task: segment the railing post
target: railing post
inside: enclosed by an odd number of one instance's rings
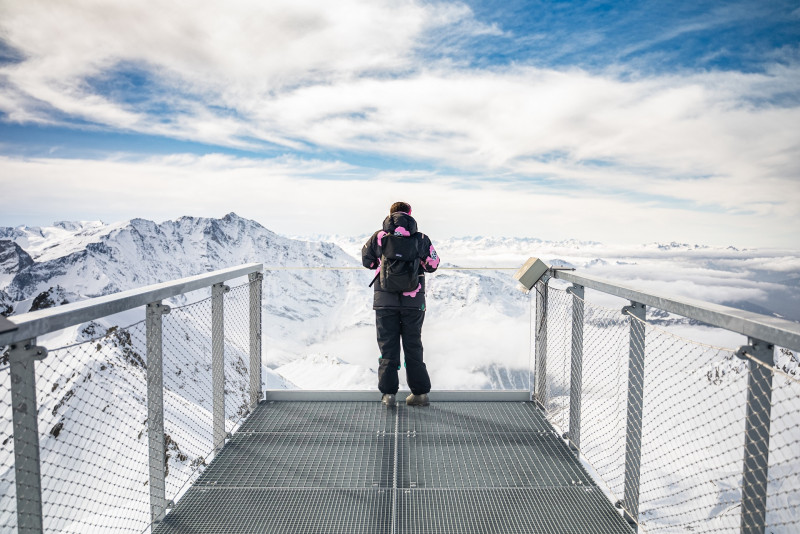
[[[162,305],[161,300],[146,305],[146,354],[147,398],[148,416],[147,421],[149,452],[149,480],[151,523],[163,520],[166,511],[167,503],[165,493],[165,443],[163,397],[163,358],[162,317],[171,310],[168,306]]]
[[[579,450],[580,444],[581,406],[582,384],[583,333],[584,307],[584,286],[574,284],[566,290],[573,295],[572,320],[571,371],[570,378],[570,401],[568,438],[572,448]]]
[[[741,347],[737,353],[739,357],[746,358],[745,353],[758,361],[749,361],[749,365],[745,428],[741,521],[741,534],[764,534],[766,526],[766,513],[771,412],[771,404],[774,358],[774,345],[760,340],[748,338],[750,345]]]
[[[535,390],[534,399],[539,404],[542,409],[546,409],[547,383],[547,320],[548,286],[549,276],[545,275],[540,281],[536,283],[536,321],[534,326],[535,330],[535,367],[536,371],[535,380]]]
[[[212,386],[213,420],[213,447],[216,451],[224,446],[226,434],[225,427],[224,368],[224,294],[231,289],[222,283],[212,285]]]
[[[261,367],[262,363],[262,309],[261,305],[262,293],[262,284],[263,276],[261,272],[249,273],[249,279],[250,285],[249,289],[250,325],[250,403],[251,407],[255,406],[263,396],[262,385],[262,371]]]
[[[35,361],[43,359],[47,354],[47,350],[37,346],[35,338],[11,345],[9,352],[14,449],[18,532],[22,534],[43,533],[43,527],[37,399],[35,381]]]
[[[631,316],[630,325],[628,383],[625,454],[625,465],[624,498],[623,505],[626,519],[635,526],[638,522],[641,460],[641,447],[643,408],[644,372],[645,356],[645,328],[646,306],[632,301],[630,306],[623,307],[623,312]]]

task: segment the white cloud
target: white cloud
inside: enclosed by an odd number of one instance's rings
[[[648,217],[678,217],[679,225],[700,224],[709,239],[752,244],[756,236],[775,243],[798,243],[790,231],[800,213],[800,107],[763,105],[800,86],[800,67],[771,67],[766,74],[714,72],[627,79],[616,74],[513,66],[501,69],[470,69],[443,61],[431,64],[424,47],[453,47],[473,35],[502,34],[502,28],[481,24],[465,4],[347,0],[329,3],[305,0],[189,2],[75,0],[71,1],[0,2],[0,36],[24,55],[24,61],[0,67],[0,110],[12,121],[60,122],[66,116],[104,124],[111,128],[249,149],[264,141],[296,150],[342,150],[420,160],[465,171],[478,178],[435,177],[432,184],[408,184],[408,189],[446,204],[452,199],[509,204],[513,209],[497,210],[498,222],[529,212],[517,203],[539,202],[541,213],[571,221],[579,208],[612,222],[617,232],[626,234],[631,218],[654,230],[662,223]],[[142,91],[157,91],[156,99],[181,112],[172,116],[113,99],[107,92],[95,90],[88,81],[109,76],[120,65],[141,69],[150,79]],[[468,182],[492,177],[544,179],[536,193],[526,184],[495,186],[501,192],[516,187],[522,192],[475,197]],[[289,187],[271,161],[244,171],[231,159],[236,176],[260,181],[243,187],[264,188],[267,179],[278,189]],[[124,190],[131,186],[121,176],[152,163],[125,167],[99,187]],[[187,182],[182,173],[164,163],[156,170],[176,183],[159,185],[176,191]],[[48,165],[32,161],[25,169],[31,180],[50,181]],[[69,186],[89,194],[76,180],[58,184],[62,195],[72,196]],[[75,163],[92,174],[110,163]],[[19,170],[18,162],[6,159],[3,175]],[[672,201],[693,210],[663,208]],[[491,186],[479,181],[471,186],[486,192]],[[42,169],[43,176],[31,176],[32,169]],[[131,174],[126,180],[148,180]]]
[[[627,82],[577,71],[563,72],[532,69],[518,69],[500,73],[425,72],[399,80],[352,80],[336,84],[305,87],[266,102],[259,117],[269,118],[291,138],[303,138],[319,146],[369,151],[431,161],[486,174],[535,176],[591,188],[654,195],[747,213],[800,216],[800,136],[793,124],[800,123],[800,108],[781,109],[748,105],[747,96],[758,94],[771,79],[778,88],[798,75],[793,70],[767,75],[717,74],[680,79],[672,78]]]
[[[772,246],[800,246],[792,219],[705,212],[661,207],[646,203],[632,203],[613,194],[575,192],[558,195],[536,187],[479,180],[466,185],[459,177],[420,173],[401,175],[392,172],[367,178],[360,169],[341,163],[284,157],[270,160],[243,159],[222,155],[197,156],[180,154],[138,161],[123,155],[107,160],[0,158],[0,184],[5,198],[16,199],[4,206],[3,224],[44,224],[63,219],[103,219],[107,221],[138,217],[160,220],[186,215],[220,216],[229,211],[257,220],[269,228],[285,234],[333,234],[358,235],[376,230],[391,203],[401,198],[411,203],[424,231],[434,236],[471,235],[528,235],[551,239],[574,238],[607,242],[634,243],[677,240],[723,245]]]

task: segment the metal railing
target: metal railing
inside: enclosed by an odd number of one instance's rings
[[[572,272],[554,271],[536,286],[536,313],[531,326],[536,343],[531,396],[579,454],[592,474],[603,481],[631,522],[646,531],[738,531],[748,533],[797,529],[800,518],[791,506],[800,496],[797,450],[800,439],[800,378],[776,366],[776,347],[800,351],[800,324],[689,299],[662,296]],[[50,521],[55,531],[106,527],[138,533],[163,518],[167,509],[233,429],[262,396],[261,357],[262,265],[251,264],[18,316],[0,324],[0,346],[9,346],[0,365],[0,381],[7,380],[10,402],[0,401],[0,417],[13,419],[13,433],[3,439],[1,453],[14,449],[14,468],[0,477],[0,524],[17,527],[19,532],[42,532]],[[652,310],[660,310],[746,335],[747,345],[725,349],[679,338],[653,324]],[[77,518],[62,508],[81,505],[81,514],[91,513],[96,492],[109,490],[99,480],[80,480],[85,472],[69,464],[78,460],[89,465],[94,478],[122,465],[126,490],[96,518]],[[103,434],[98,420],[79,437],[84,443],[62,443],[70,421],[103,413],[115,426],[136,422],[119,444],[116,433]],[[89,322],[76,343],[49,350],[37,345],[37,337]],[[94,320],[143,306],[145,320],[125,328],[100,328]],[[613,311],[586,300],[586,288],[629,300],[629,304]],[[162,301],[192,291],[211,288],[209,298],[170,310]],[[209,436],[192,442],[167,427],[169,413],[194,426],[191,433]],[[81,398],[86,385],[117,366],[128,366],[126,373],[95,387],[88,400]],[[275,391],[274,398],[336,398],[337,394]],[[470,400],[517,399],[517,392],[467,395]],[[247,275],[250,281],[230,290],[224,282]],[[84,402],[69,415],[63,411],[76,398]],[[551,278],[572,284],[564,290],[552,286]],[[442,394],[440,400],[462,400],[461,394]],[[96,457],[74,459],[75,448]],[[132,503],[144,493],[147,509]],[[54,507],[42,514],[43,499]],[[3,499],[16,501],[15,514]],[[68,484],[78,488],[66,493],[60,486]],[[53,458],[39,458],[42,450]]]
[[[166,494],[170,457],[186,472],[169,484],[174,499],[213,453],[221,448],[237,420],[242,420],[263,396],[261,377],[261,320],[262,264],[249,264],[16,316],[0,324],[0,350],[7,345],[0,367],[0,381],[9,383],[10,399],[0,397],[0,417],[13,419],[13,434],[3,441],[2,455],[14,449],[13,471],[2,473],[0,515],[5,526],[26,534],[53,530],[119,529],[139,533],[163,518],[171,501]],[[181,443],[192,452],[180,449],[176,435],[165,430],[165,399],[171,414],[202,426],[205,413],[211,413],[212,439]],[[65,347],[50,350],[37,344],[38,337],[89,322],[77,333],[78,341]],[[145,320],[124,328],[100,326],[95,320],[144,306]],[[211,297],[171,310],[163,300],[210,287]],[[69,434],[70,423],[78,427],[83,418],[103,417],[89,428]],[[164,339],[165,317],[171,311],[181,316],[176,323],[166,325],[172,335]],[[149,515],[137,500],[143,490],[149,494]],[[249,281],[231,290],[224,282],[246,276]],[[110,512],[94,509],[113,502]],[[50,506],[43,517],[43,494]],[[51,431],[39,429],[44,420]],[[16,493],[16,515],[11,503]],[[171,364],[165,381],[165,363]],[[203,381],[211,374],[210,388]],[[106,421],[112,428],[97,428]],[[43,462],[40,451],[49,456]],[[113,380],[104,376],[115,372]],[[147,447],[141,445],[144,433]],[[4,470],[11,462],[3,461]]]
[[[800,516],[794,503],[800,496],[800,457],[800,381],[795,373],[798,363],[792,351],[800,351],[800,324],[776,318],[690,299],[659,295],[589,276],[552,269],[536,284],[535,351],[533,399],[542,407],[553,424],[562,429],[566,440],[604,482],[631,524],[646,531],[738,531],[744,534],[792,531],[800,526]],[[671,314],[747,336],[748,344],[727,350],[682,338],[648,321],[646,313],[656,311],[656,318]],[[586,301],[586,288],[628,300],[629,304],[615,311]],[[777,366],[776,355],[790,354],[794,367],[787,371]],[[572,284],[560,290],[549,285],[554,278]],[[773,377],[779,375],[780,398],[773,397]],[[647,498],[648,510],[640,508],[642,494]]]

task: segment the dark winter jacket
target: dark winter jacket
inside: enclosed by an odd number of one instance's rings
[[[415,291],[400,293],[385,291],[380,284],[380,277],[374,282],[374,309],[395,309],[408,308],[425,310],[425,272],[433,272],[438,268],[440,260],[429,238],[424,234],[417,231],[417,222],[409,215],[402,212],[395,212],[387,217],[383,223],[383,229],[374,233],[362,248],[362,262],[365,268],[378,269],[380,265],[382,238],[388,234],[411,236],[416,239],[420,259],[419,284]]]

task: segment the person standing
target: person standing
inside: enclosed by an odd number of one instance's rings
[[[426,309],[425,300],[425,273],[432,273],[438,268],[440,260],[428,236],[419,232],[409,204],[404,202],[395,202],[390,208],[390,213],[383,222],[382,229],[374,233],[362,248],[362,263],[364,267],[379,270],[373,280],[374,290],[373,308],[376,313],[377,340],[381,354],[378,373],[378,388],[382,395],[383,405],[394,406],[399,385],[400,353],[401,341],[405,360],[407,381],[412,393],[406,399],[406,404],[414,406],[428,406],[431,383],[423,358],[421,331]]]

